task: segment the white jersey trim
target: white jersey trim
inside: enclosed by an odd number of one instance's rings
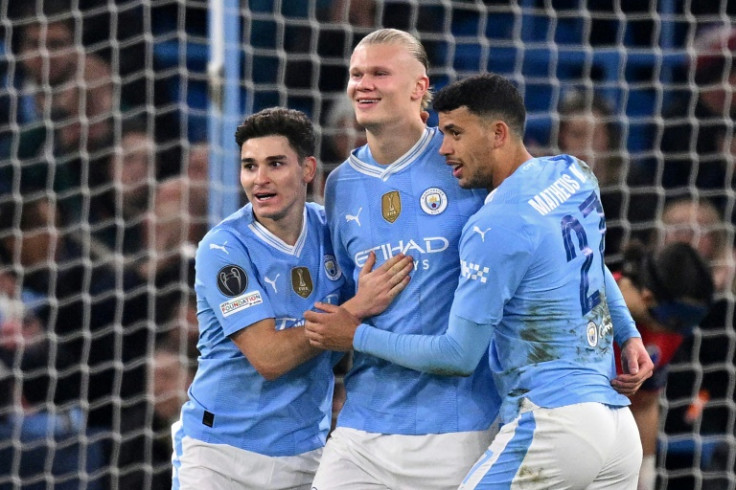
[[[436,128],[426,128],[424,133],[414,146],[397,160],[386,166],[378,166],[378,164],[365,162],[361,160],[357,157],[355,152],[351,153],[347,161],[357,172],[386,181],[394,174],[399,172],[410,165],[414,161],[418,155],[422,154],[427,147],[431,142],[434,135],[437,130]]]
[[[303,217],[302,229],[298,238],[293,246],[288,244],[271,232],[264,226],[254,219],[248,226],[254,235],[270,246],[286,254],[299,257],[307,240],[308,232],[307,220],[308,220],[306,207],[305,206]]]

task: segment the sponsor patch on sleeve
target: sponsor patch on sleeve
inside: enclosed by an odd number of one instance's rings
[[[237,312],[259,304],[263,303],[260,291],[253,291],[253,292],[237,297],[220,304],[221,313],[225,317],[229,316]]]

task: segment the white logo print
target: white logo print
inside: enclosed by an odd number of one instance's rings
[[[271,279],[264,275],[264,281],[271,285],[274,291],[274,293],[277,293],[276,281],[280,275],[281,274],[277,274],[275,278]]]
[[[346,222],[354,221],[359,225],[357,226],[361,226],[360,219],[359,221],[359,216],[362,210],[361,206],[358,211],[355,215],[345,214]]]
[[[472,231],[476,232],[480,235],[483,242],[485,241],[485,234],[492,228],[488,228],[484,230],[481,230],[478,226],[474,226]]]
[[[487,283],[487,275],[489,271],[489,268],[474,263],[461,260],[461,276],[465,277],[471,280],[477,280],[483,283]]]
[[[211,250],[214,249],[220,250],[229,255],[229,253],[226,249],[225,246],[227,243],[227,241],[226,241],[221,245],[220,245],[212,243],[209,244],[209,247]]]

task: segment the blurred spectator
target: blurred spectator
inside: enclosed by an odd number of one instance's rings
[[[346,23],[354,27],[367,28],[371,28],[375,27],[377,9],[376,0],[332,0],[332,4],[330,8],[330,21],[336,23]]]
[[[656,468],[657,443],[660,424],[660,395],[667,382],[668,365],[682,342],[705,317],[712,303],[714,287],[710,269],[698,252],[688,244],[677,242],[671,243],[654,252],[647,251],[641,243],[636,242],[628,245],[623,252],[624,257],[621,271],[616,274],[617,282],[653,362],[655,367],[654,373],[631,398],[631,408],[638,426],[641,437],[644,457],[640,474],[638,490],[654,490],[657,473]],[[617,370],[621,373],[620,354],[616,352]]]
[[[43,297],[35,292],[20,287],[17,277],[12,268],[5,265],[10,261],[4,257],[0,266],[0,349],[11,353],[23,348],[27,344],[31,344],[43,337],[45,330],[38,313],[43,310],[45,306]]]
[[[68,0],[46,0],[42,2],[26,2],[20,9],[15,45],[24,76],[20,96],[33,101],[29,105],[35,122],[20,126],[17,144],[10,147],[0,171],[7,190],[18,184],[20,193],[41,192],[55,192],[66,223],[78,223],[85,213],[85,190],[97,184],[90,169],[97,159],[103,158],[112,137],[112,117],[117,105],[111,69],[107,62],[95,54],[87,53],[79,43],[81,24],[73,17]],[[41,12],[48,17],[39,17]]]
[[[0,393],[1,397],[15,400],[15,407],[11,412],[0,414],[0,447],[0,488],[11,488],[11,482],[5,478],[12,475],[21,479],[23,489],[36,489],[47,488],[46,481],[56,490],[75,490],[81,488],[95,490],[107,488],[96,473],[103,466],[104,460],[102,444],[94,439],[97,434],[94,430],[87,430],[81,404],[77,401],[61,405],[54,405],[54,392],[75,389],[74,383],[50,374],[55,372],[50,365],[52,358],[57,370],[69,369],[74,360],[45,338],[38,338],[13,352],[0,350],[2,357],[10,356],[8,367],[20,372],[22,376],[9,376],[10,383],[5,384],[7,392]],[[0,359],[0,377],[3,376],[3,359]],[[16,447],[4,441],[14,441],[21,446]],[[19,394],[20,398],[16,400],[15,394]]]
[[[186,174],[188,178],[189,192],[189,211],[191,219],[191,225],[198,229],[190,239],[196,239],[195,245],[201,237],[196,238],[201,232],[202,236],[208,230],[207,213],[209,202],[209,176],[208,172],[209,164],[209,154],[210,148],[208,143],[204,142],[192,144],[189,150],[189,156],[187,161]]]
[[[196,296],[191,285],[183,293],[177,289],[169,295],[169,301],[162,301],[161,321],[157,322],[161,327],[158,333],[158,342],[176,347],[178,351],[186,354],[190,367],[196,369],[199,352],[197,346],[199,339],[199,334],[197,316]],[[188,278],[193,282],[193,270]]]
[[[574,90],[567,93],[561,102],[558,111],[560,118],[558,145],[561,151],[574,156],[586,162],[594,172],[602,188],[622,183],[628,167],[622,155],[621,136],[613,108],[609,102],[597,94]]]
[[[157,335],[171,337],[196,359],[196,344],[198,336],[196,316],[196,305],[193,299],[193,259],[199,242],[207,231],[207,189],[196,178],[197,166],[189,165],[189,177],[175,177],[163,181],[156,186],[152,209],[146,214],[143,230],[143,236],[146,249],[146,259],[138,263],[140,274],[156,286],[156,315]],[[187,311],[193,307],[193,317]]]
[[[0,443],[0,488],[6,488],[8,483],[2,479],[15,473],[24,482],[23,488],[34,488],[29,482],[38,481],[41,476],[59,482],[54,488],[69,489],[81,488],[82,483],[79,477],[81,454],[86,453],[86,470],[90,473],[100,468],[103,463],[101,444],[83,442],[82,437],[95,435],[85,430],[84,413],[79,399],[67,399],[64,394],[78,391],[79,377],[74,375],[63,375],[64,371],[72,368],[74,360],[64,346],[49,339],[42,318],[47,318],[47,301],[41,295],[22,287],[12,267],[8,267],[4,256],[0,270],[0,379],[0,400],[0,441],[18,440],[22,449],[14,453],[13,445]],[[87,488],[102,488],[98,479]],[[12,469],[14,456],[19,462],[17,472]]]
[[[686,337],[671,362],[672,367],[666,389],[668,405],[664,428],[665,433],[672,435],[680,434],[721,435],[727,433],[732,424],[733,415],[728,406],[733,403],[733,369],[735,344],[734,339],[734,304],[731,294],[734,272],[734,252],[727,231],[731,226],[721,216],[718,209],[707,199],[681,198],[668,203],[662,215],[662,224],[657,243],[666,245],[671,243],[684,242],[693,246],[710,265],[716,293],[715,300],[707,315],[690,337]],[[681,451],[668,454],[666,459],[667,469],[675,471],[699,465],[696,454]],[[672,484],[675,488],[692,488],[693,481],[683,480],[682,485]],[[709,453],[703,453],[703,461],[707,460]]]
[[[730,146],[736,109],[736,98],[733,91],[736,86],[736,66],[734,54],[736,47],[736,29],[729,25],[703,31],[696,40],[694,47],[697,54],[690,68],[694,76],[695,85],[690,92],[674,100],[673,104],[666,110],[663,119],[664,129],[661,142],[661,148],[664,158],[664,170],[662,174],[662,183],[668,190],[668,197],[692,196],[694,188],[710,197],[721,211],[725,210],[727,190],[732,187],[732,174],[725,149]]]
[[[320,159],[323,171],[321,177],[313,183],[317,190],[310,189],[310,195],[323,197],[325,180],[330,171],[346,160],[353,149],[363,145],[367,143],[365,131],[356,121],[352,102],[342,93],[341,96],[335,99],[328,111],[322,138],[322,153]]]
[[[23,271],[20,287],[30,289],[48,298],[44,320],[48,333],[58,339],[52,358],[58,359],[60,350],[65,350],[74,361],[73,369],[57,370],[58,382],[69,376],[79,378],[79,382],[55,385],[53,396],[57,403],[78,403],[88,408],[87,428],[100,431],[106,446],[106,462],[122,471],[119,484],[125,489],[124,479],[135,475],[128,466],[145,455],[130,451],[129,443],[143,426],[145,415],[145,363],[139,362],[145,357],[151,334],[145,321],[148,316],[146,290],[139,277],[131,271],[110,268],[109,254],[90,240],[79,240],[79,235],[65,232],[59,228],[58,210],[48,196],[22,202],[6,201],[0,207],[0,250],[13,260],[13,266]]]
[[[601,190],[601,199],[606,218],[606,262],[613,267],[621,260],[620,251],[622,244],[634,239],[643,240],[647,237],[656,208],[656,196],[643,186],[643,182],[640,177],[628,163],[624,156],[620,129],[612,105],[599,95],[589,91],[572,90],[562,99],[558,108],[560,119],[557,141],[559,152],[569,154],[586,162],[591,168],[598,179]]]
[[[146,121],[140,118],[131,118],[123,122],[120,140],[114,151],[105,162],[100,162],[93,172],[99,175],[100,182],[104,182],[92,196],[89,217],[92,236],[113,251],[121,253],[129,260],[143,260],[145,250],[144,231],[146,214],[152,204],[156,180],[162,177],[159,171],[160,163],[156,143],[149,130]]]
[[[660,232],[659,243],[666,244],[677,242],[685,242],[696,248],[700,254],[711,266],[717,292],[727,292],[732,286],[734,279],[734,250],[729,244],[727,233],[728,226],[713,203],[706,199],[699,199],[682,198],[669,202],[665,207],[661,217],[663,228]]]
[[[150,385],[149,390],[154,401],[153,422],[154,439],[153,444],[153,475],[152,488],[157,489],[171,488],[171,456],[173,452],[171,437],[171,426],[179,417],[181,407],[187,397],[187,391],[193,377],[194,371],[176,345],[161,343],[156,346],[153,356],[152,371],[149,381]]]
[[[366,144],[366,137],[364,129],[357,123],[352,102],[343,95],[333,102],[327,115],[325,134],[325,142],[321,159],[324,165],[336,166],[345,161],[353,149]]]

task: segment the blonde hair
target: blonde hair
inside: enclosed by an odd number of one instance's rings
[[[392,28],[384,28],[372,32],[366,36],[356,45],[356,49],[361,46],[376,45],[394,45],[403,47],[418,61],[422,64],[425,70],[425,75],[429,70],[429,59],[426,50],[419,40],[410,33],[400,30]],[[423,96],[421,103],[421,110],[427,110],[431,103],[433,95],[429,88]]]

